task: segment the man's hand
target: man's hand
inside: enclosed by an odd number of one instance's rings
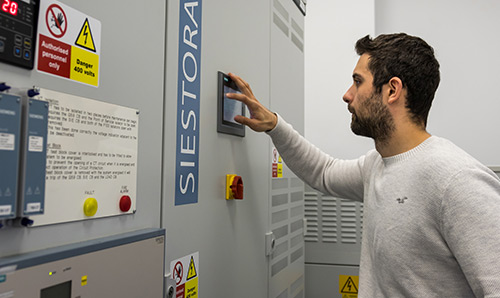
[[[260,132],[272,130],[277,125],[277,116],[266,108],[256,99],[248,83],[235,74],[230,73],[228,74],[236,84],[240,90],[242,94],[232,93],[225,94],[227,97],[233,99],[243,102],[248,108],[250,112],[250,118],[239,115],[234,118],[235,121],[241,124],[249,126],[254,131]]]

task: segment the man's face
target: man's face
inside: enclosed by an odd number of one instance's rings
[[[353,72],[353,85],[347,91],[342,99],[348,104],[348,109],[352,114],[351,129],[355,134],[372,138],[376,141],[382,142],[387,141],[395,128],[393,118],[388,108],[384,102],[382,93],[377,93],[373,85],[373,76],[368,68],[369,54],[363,54],[360,58]]]

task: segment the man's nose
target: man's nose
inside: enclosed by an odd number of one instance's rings
[[[348,103],[348,105],[351,101],[352,102],[353,97],[352,90],[353,86],[351,86],[345,93],[342,98],[344,102]]]

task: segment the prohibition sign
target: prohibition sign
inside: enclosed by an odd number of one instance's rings
[[[182,261],[181,263],[180,261],[176,263],[174,267],[174,271],[173,276],[176,282],[176,285],[178,285],[181,283],[183,274],[183,268]]]
[[[47,9],[46,14],[46,24],[48,29],[53,36],[57,38],[61,38],[66,32],[68,26],[67,23],[67,18],[65,13],[63,9],[59,5],[55,4],[51,4]]]

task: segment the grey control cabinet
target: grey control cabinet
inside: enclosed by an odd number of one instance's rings
[[[341,282],[340,276],[359,276],[359,268],[361,248],[363,217],[363,203],[325,195],[307,186],[305,196],[305,217],[307,222],[305,242],[306,254],[305,258],[306,266],[307,298],[334,297],[350,297],[350,295],[357,295],[359,285],[348,284],[351,289],[341,292],[347,282]]]
[[[168,1],[166,73],[166,96],[164,134],[163,226],[167,231],[167,268],[175,260],[199,251],[199,295],[205,297],[273,298],[304,297],[303,183],[285,169],[282,179],[272,178],[272,144],[269,137],[246,128],[245,138],[217,132],[217,71],[236,73],[250,84],[255,95],[262,104],[280,113],[298,129],[303,131],[304,70],[303,37],[304,16],[292,0],[225,1],[211,0],[202,2],[202,23],[196,34],[201,34],[201,55],[197,70],[201,73],[200,114],[196,119],[199,136],[196,145],[199,150],[198,202],[192,204],[176,205],[176,166],[180,163],[176,159],[176,123],[178,108],[179,76],[184,74],[178,69],[179,57],[183,58],[186,52],[178,52],[179,33],[193,34],[195,26],[189,31],[179,31],[179,14],[184,12],[178,1]],[[225,200],[225,181],[228,174],[241,175],[244,185],[244,200]],[[275,251],[266,256],[266,234],[275,234]],[[283,204],[275,205],[276,196],[281,196]]]

